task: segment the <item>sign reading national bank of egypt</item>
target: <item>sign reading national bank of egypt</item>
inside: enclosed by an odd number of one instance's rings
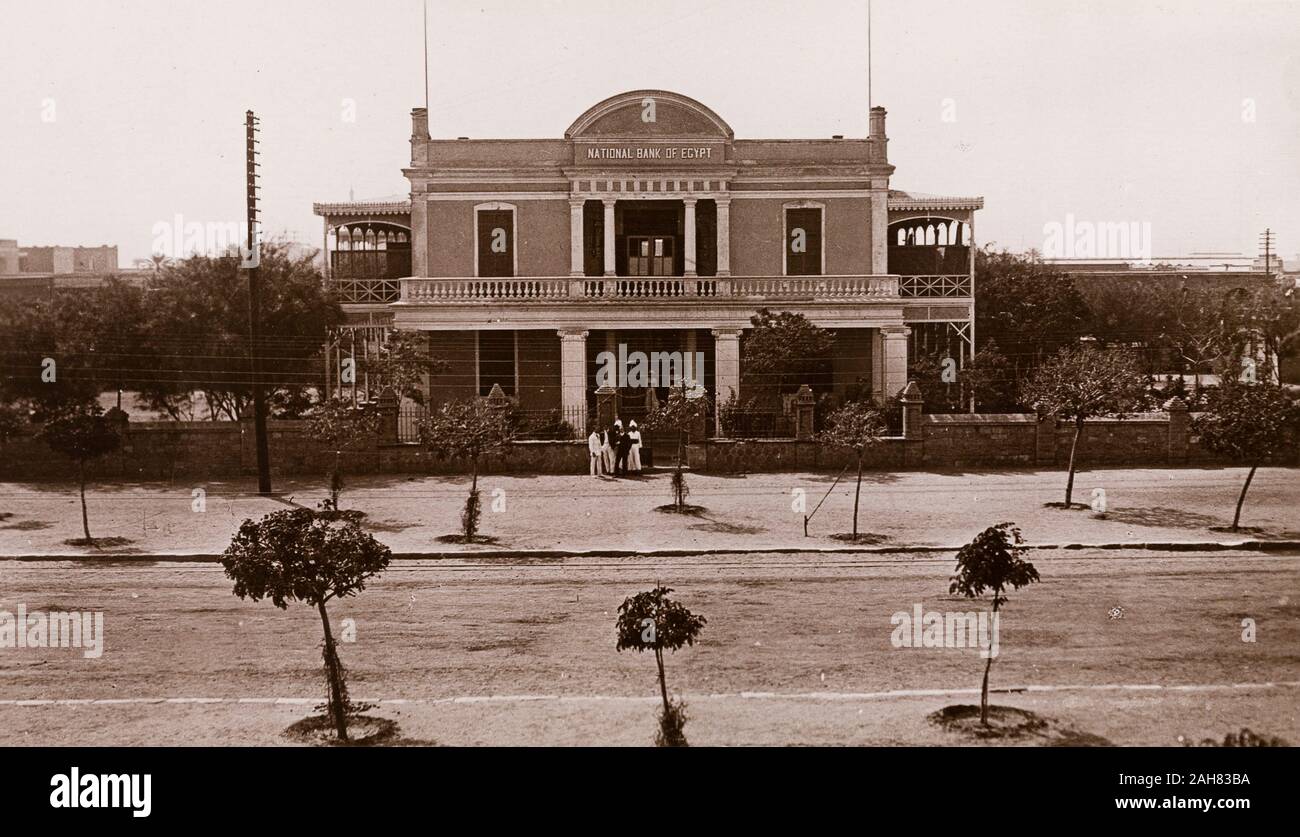
[[[585,161],[615,161],[619,160],[638,161],[721,161],[720,148],[718,155],[714,155],[714,147],[706,146],[661,145],[609,145],[605,146],[590,146],[585,149]]]

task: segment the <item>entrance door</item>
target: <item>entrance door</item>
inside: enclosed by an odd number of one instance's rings
[[[675,238],[663,236],[627,236],[628,276],[673,276]]]
[[[656,200],[619,201],[616,217],[616,273],[621,276],[681,276],[684,268],[682,250],[678,240],[682,238],[683,206],[682,201]]]

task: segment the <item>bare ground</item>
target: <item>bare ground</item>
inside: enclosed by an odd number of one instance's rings
[[[468,480],[454,477],[394,476],[349,477],[342,508],[365,511],[363,526],[396,551],[473,553],[488,550],[606,550],[843,548],[836,535],[852,531],[853,483],[841,481],[811,521],[806,539],[802,522],[832,486],[834,475],[793,473],[731,476],[690,474],[691,502],[706,508],[699,515],[665,515],[655,510],[670,500],[668,474],[633,480],[597,479],[585,476],[483,477],[482,535],[495,539],[493,544],[446,544],[438,537],[458,532]],[[1247,470],[1238,468],[1154,469],[1081,470],[1076,481],[1076,500],[1088,500],[1095,488],[1105,489],[1106,510],[1044,508],[1044,503],[1063,500],[1065,476],[1062,470],[872,473],[864,475],[858,531],[871,533],[883,546],[960,545],[989,525],[1006,520],[1017,522],[1030,543],[1239,542],[1243,540],[1300,540],[1300,468],[1261,468],[1249,491],[1239,534],[1211,530],[1228,525]],[[11,516],[0,522],[0,554],[126,556],[156,553],[220,553],[242,521],[294,504],[312,508],[326,496],[324,480],[276,480],[277,499],[258,497],[253,481],[91,485],[88,496],[91,533],[95,538],[122,537],[128,542],[94,548],[65,543],[81,535],[76,486],[44,483],[0,484],[0,508]],[[195,510],[194,490],[205,491],[201,512]]]
[[[905,649],[891,646],[891,615],[920,603],[927,609],[966,610],[982,606],[946,595],[952,560],[895,555],[833,556],[765,554],[684,559],[444,560],[399,563],[358,597],[332,605],[336,634],[355,619],[356,641],[341,646],[354,699],[382,701],[372,713],[398,721],[403,738],[446,744],[646,744],[654,732],[655,684],[651,658],[614,651],[613,614],[623,597],[659,582],[675,587],[684,603],[710,618],[701,642],[667,658],[670,688],[688,701],[687,737],[695,744],[966,744],[930,724],[925,716],[948,705],[977,702],[982,663],[975,649]],[[1300,564],[1296,557],[1245,553],[1187,554],[1048,551],[1033,556],[1045,581],[1012,594],[1001,621],[1001,653],[993,667],[993,689],[1033,689],[995,694],[995,703],[1024,709],[1118,744],[1177,744],[1179,738],[1217,738],[1244,727],[1300,743]],[[240,602],[216,565],[134,561],[124,563],[26,562],[5,564],[0,609],[105,610],[106,650],[99,660],[86,659],[75,649],[0,649],[0,744],[287,744],[280,733],[321,701],[320,628],[311,609]],[[19,706],[12,702],[51,700],[157,701]],[[1243,619],[1255,620],[1256,642],[1243,642]],[[180,699],[220,699],[215,703],[168,703]]]

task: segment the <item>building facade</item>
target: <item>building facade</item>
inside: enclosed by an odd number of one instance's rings
[[[112,245],[92,247],[68,246],[20,246],[16,239],[0,239],[0,297],[30,300],[51,298],[57,289],[70,288],[97,287],[105,277],[119,272],[117,247]]]
[[[106,245],[94,247],[68,246],[34,246],[20,247],[16,240],[0,239],[0,275],[43,274],[54,275],[111,273],[118,270],[118,255],[116,246]]]
[[[433,140],[424,108],[413,109],[408,199],[315,204],[323,219],[327,274],[349,315],[352,332],[336,345],[335,354],[370,352],[387,328],[424,331],[450,371],[430,377],[430,402],[485,395],[497,384],[525,410],[556,410],[581,433],[593,408],[603,354],[703,357],[704,367],[693,375],[716,400],[744,399],[741,344],[757,310],[794,311],[835,333],[834,348],[817,387],[838,397],[889,398],[906,386],[909,353],[940,351],[963,363],[973,344],[973,217],[983,199],[924,196],[891,190],[884,108],[872,108],[867,138],[738,140],[722,117],[697,100],[662,90],[637,90],[610,97],[582,113],[559,138],[528,140]],[[619,386],[619,413],[636,417],[645,407],[648,387]]]

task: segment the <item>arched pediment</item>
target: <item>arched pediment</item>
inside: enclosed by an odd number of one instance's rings
[[[729,125],[708,107],[689,97],[663,90],[637,90],[623,93],[607,98],[584,112],[566,131],[565,138],[692,137],[731,140],[734,135]]]

